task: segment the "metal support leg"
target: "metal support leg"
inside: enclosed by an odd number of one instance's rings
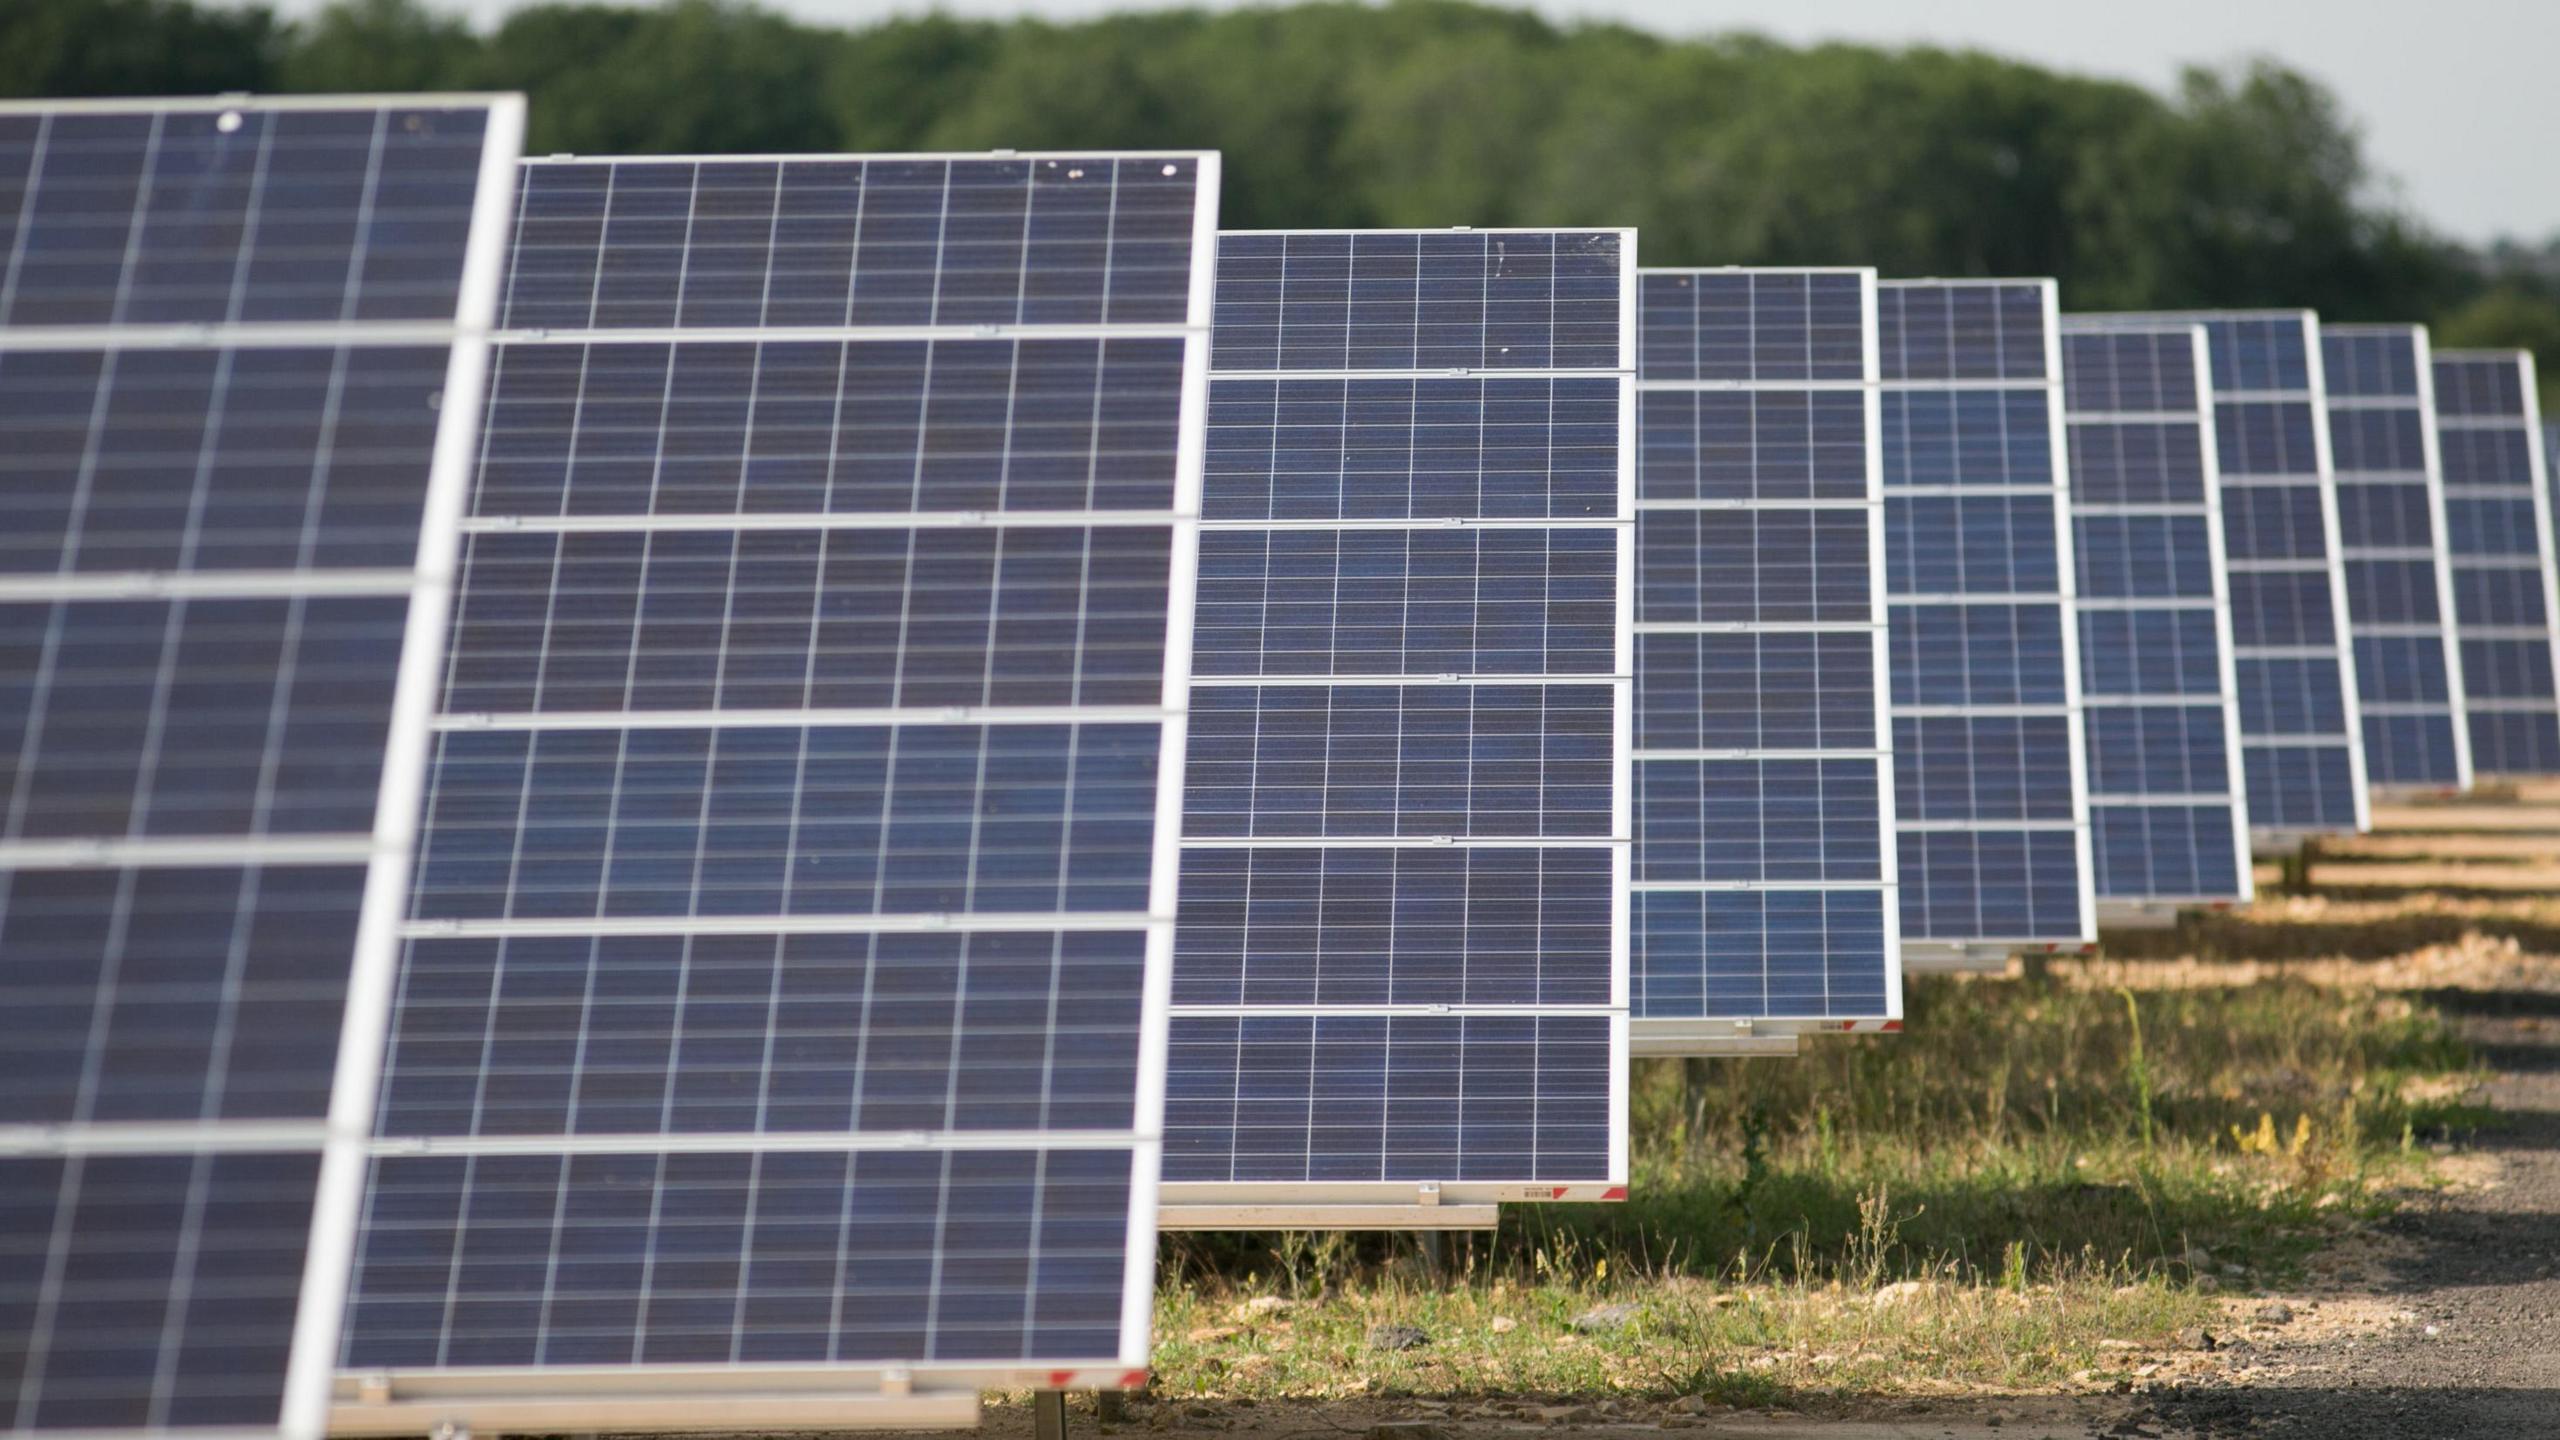
[[[1682,1061],[1683,1097],[1683,1139],[1693,1154],[1703,1151],[1706,1113],[1712,1091],[1712,1073],[1708,1060],[1691,1056]]]
[[[1124,1423],[1126,1419],[1125,1394],[1121,1390],[1106,1389],[1095,1392],[1097,1420],[1102,1424],[1109,1425]]]
[[[1067,1432],[1066,1398],[1064,1391],[1042,1390],[1033,1392],[1031,1400],[1035,1440],[1066,1440]]]
[[[1445,1237],[1445,1232],[1434,1230],[1422,1230],[1418,1234],[1423,1271],[1433,1285],[1445,1285],[1448,1277]]]
[[[2316,841],[2306,837],[2296,850],[2284,856],[2280,863],[2281,888],[2287,893],[2302,896],[2311,895],[2313,887],[2313,866],[2317,851]]]

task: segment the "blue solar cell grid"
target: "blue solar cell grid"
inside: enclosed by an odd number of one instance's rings
[[[2521,351],[2440,351],[2433,357],[2436,433],[2441,455],[2463,719],[2477,770],[2486,776],[2560,774],[2560,619],[2560,591],[2555,591],[2553,493],[2543,474],[2551,459],[2539,408],[2533,356]]]
[[[2252,891],[2207,346],[2196,325],[2141,325],[2065,317],[2062,340],[2079,584],[2075,606],[2079,635],[2095,886],[2100,913],[2248,899]]]
[[[1875,358],[1876,283],[1872,270],[1646,270],[1640,292],[1638,581],[1634,1011],[1637,1048],[1663,1054],[1710,1051],[1740,1024],[1838,1030],[1884,1028],[1900,1018],[1900,944],[1883,608],[1884,504]]]
[[[1144,1365],[1183,728],[1197,515],[1216,156],[1193,154],[532,162],[472,496],[392,1013],[341,1366],[390,1372],[494,1368],[611,1390],[611,1371],[664,1365],[913,1367],[921,1382],[959,1389]]]
[[[1220,237],[1166,1115],[1165,1201],[1190,1208],[1286,1203],[1317,1225],[1327,1204],[1414,1202],[1425,1184],[1454,1200],[1618,1198],[1624,1179],[1631,622],[1633,233],[1621,231],[1235,232]]]
[[[2077,633],[2070,614],[2076,584],[2055,287],[2052,281],[1884,281],[1878,299],[1893,769],[1903,947],[1908,957],[1965,959],[2021,947],[2078,946],[2094,939],[2094,898]]]
[[[382,836],[404,844],[431,687],[404,651],[445,609],[442,561],[469,450],[522,118],[520,98],[418,97],[0,103],[0,751],[0,1096],[0,1427],[15,1431],[321,1433],[338,1296],[317,1294],[302,1326],[305,1263],[342,1251],[361,1143],[326,1127],[370,1077],[340,1075],[341,1035],[365,1035],[380,1018],[350,1001],[378,973],[406,854],[386,860]]]
[[[2344,505],[2383,507],[2407,498],[2370,485],[2342,495],[2331,462],[2328,393],[2319,319],[2308,311],[2213,311],[2105,317],[2112,320],[2202,323],[2211,357],[2248,811],[2253,833],[2282,843],[2318,834],[2357,833],[2369,825],[2369,797],[2355,652],[2349,628],[2346,571],[2339,555]],[[2385,355],[2359,372],[2353,384],[2386,389],[2401,381]],[[2414,514],[2366,515],[2365,520],[2406,532],[2418,523]]]
[[[2463,713],[2463,690],[2455,640],[2455,612],[2427,330],[2407,325],[2325,325],[2321,337],[2349,626],[2369,784],[2389,790],[2460,791],[2472,783],[2472,748]]]

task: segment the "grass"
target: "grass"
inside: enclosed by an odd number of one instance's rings
[[[1794,1061],[1640,1062],[1631,1094],[1635,1198],[1621,1206],[1506,1207],[1499,1232],[1456,1238],[1445,1276],[1425,1272],[1411,1238],[1173,1236],[1158,1313],[1157,1390],[1175,1396],[1683,1394],[1741,1404],[1948,1388],[2029,1389],[2111,1377],[2131,1350],[2158,1346],[2216,1313],[2210,1289],[2283,1282],[2323,1239],[2387,1206],[2390,1189],[2424,1179],[2424,1142],[2468,1121],[2453,1099],[2471,1062],[2434,1010],[2401,994],[2331,990],[2292,980],[2138,992],[2084,986],[2060,977],[1914,982],[1905,1034],[1813,1043]],[[1399,1352],[1368,1343],[1378,1325],[1416,1326],[1430,1342]],[[1631,1307],[1615,1328],[1577,1331],[1570,1320],[1601,1304]]]
[[[1175,1293],[1160,1304],[1155,1383],[1160,1393],[1331,1398],[1353,1395],[1702,1397],[1731,1406],[1797,1403],[1824,1393],[1869,1393],[1903,1388],[1914,1374],[1972,1388],[2047,1389],[2122,1360],[2107,1341],[2161,1341],[2212,1316],[2211,1303],[2168,1284],[2118,1285],[2094,1273],[2018,1290],[1923,1281],[1876,1296],[1822,1287],[1771,1285],[1722,1286],[1675,1280],[1623,1285],[1602,1292],[1633,1308],[1619,1329],[1579,1334],[1570,1323],[1600,1296],[1573,1284],[1493,1282],[1435,1288],[1394,1273],[1317,1302],[1255,1315],[1194,1289]],[[1385,1324],[1413,1325],[1430,1343],[1401,1352],[1376,1349],[1368,1336]]]

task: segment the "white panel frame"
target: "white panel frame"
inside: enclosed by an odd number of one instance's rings
[[[993,1390],[1137,1389],[1146,1382],[1146,1372],[1099,1361],[1044,1368],[999,1364],[837,1366],[823,1363],[754,1365],[556,1366],[528,1372],[495,1367],[460,1367],[431,1371],[352,1370],[338,1376],[330,1415],[331,1433],[343,1435],[436,1435],[450,1425],[460,1432],[581,1433],[582,1426],[643,1431],[950,1429],[976,1424],[981,1392]]]
[[[2555,677],[2560,677],[2560,535],[2554,534],[2560,520],[2554,513],[2553,487],[2548,481],[2552,460],[2539,399],[2538,360],[2531,350],[2515,352],[2520,372],[2529,459],[2539,482],[2533,488],[2545,611],[2548,617]]]
[[[463,516],[473,456],[449,532],[848,529],[923,529],[1029,525],[1166,525],[1171,532],[1167,637],[1159,707],[958,707],[862,712],[864,724],[1053,723],[1062,719],[1160,722],[1156,832],[1145,915],[724,917],[708,922],[415,922],[396,926],[397,936],[478,933],[633,934],[844,931],[1144,930],[1145,939],[1133,1125],[1127,1133],[865,1135],[655,1134],[644,1137],[510,1137],[502,1142],[372,1135],[369,1098],[363,1154],[641,1152],[907,1149],[1131,1149],[1130,1202],[1116,1355],[993,1364],[362,1368],[323,1375],[327,1425],[342,1434],[415,1433],[449,1422],[498,1429],[739,1429],[961,1428],[976,1423],[979,1392],[998,1389],[1137,1388],[1146,1382],[1150,1353],[1172,950],[1192,647],[1191,593],[1196,575],[1221,158],[1217,151],[1090,151],[756,156],[546,157],[524,165],[862,162],[869,159],[1164,161],[1196,165],[1190,278],[1181,324],[847,326],[812,329],[492,330],[497,346],[992,338],[1179,338],[1184,344],[1172,510],[1163,513],[929,512],[891,515]],[[830,722],[829,711],[616,715],[613,728]],[[599,728],[606,716],[430,716],[427,730]],[[377,1080],[385,1050],[398,945],[394,938],[372,1061]],[[349,1212],[350,1258],[360,1214]]]
[[[0,599],[69,601],[146,597],[406,595],[410,597],[371,832],[364,836],[80,841],[9,847],[0,865],[25,869],[171,865],[367,865],[327,1115],[322,1122],[222,1121],[53,1127],[0,1139],[0,1153],[107,1154],[162,1150],[201,1154],[296,1151],[318,1154],[319,1168],[277,1427],[168,1427],[167,1433],[279,1435],[286,1440],[318,1440],[326,1434],[328,1401],[371,1118],[371,1035],[406,896],[424,777],[424,728],[440,680],[459,514],[474,462],[497,290],[505,269],[526,107],[519,93],[424,93],[0,101],[0,115],[287,113],[478,109],[486,119],[454,315],[446,320],[36,326],[0,329],[0,349],[25,351],[443,347],[448,353],[413,565],[405,570],[87,574],[11,579]]]
[[[2345,734],[2339,736],[2287,735],[2271,741],[2275,748],[2341,743],[2348,752],[2355,819],[2352,829],[2279,827],[2251,817],[2252,846],[2259,854],[2285,854],[2324,837],[2367,832],[2371,827],[2371,801],[2339,542],[2341,535],[2319,317],[2308,309],[2232,309],[2108,313],[2090,318],[2111,322],[2146,323],[2288,322],[2300,325],[2306,352],[2306,388],[2302,390],[2245,391],[2216,389],[2215,402],[2272,401],[2310,405],[2320,503],[2337,643],[2327,647],[2253,647],[2253,658],[2278,656],[2288,650],[2305,658],[2334,658],[2340,669]],[[2217,482],[2220,489],[2246,488],[2252,480],[2230,477]],[[2297,476],[2269,482],[2290,487],[2306,483]]]
[[[2173,925],[2180,911],[2223,910],[2251,902],[2255,894],[2241,742],[2237,687],[2210,346],[2203,324],[2190,321],[2150,321],[2103,315],[2062,317],[2066,333],[2177,336],[2189,342],[2196,390],[2192,412],[2170,412],[2155,418],[2196,425],[2202,484],[2201,511],[2206,521],[2211,598],[2203,605],[2213,616],[2227,789],[2223,796],[2109,797],[2107,804],[2222,802],[2230,812],[2237,884],[2235,893],[2097,898],[2096,915],[2101,928],[2163,928]],[[2119,420],[2129,417],[2113,412],[2070,412],[2065,387],[2066,419]],[[2080,614],[2115,606],[2081,597],[2073,603],[2073,634]],[[2158,514],[2191,514],[2188,505],[2159,506]],[[2139,602],[2125,608],[2160,609],[2168,606]],[[2138,507],[2109,506],[2109,513],[2125,513]],[[2075,519],[2083,510],[2075,499],[2072,508]]]
[[[2556,534],[2560,534],[2560,517],[2555,517],[2555,488],[2560,488],[2560,479],[2550,468],[2549,436],[2539,402],[2537,359],[2530,350],[2450,349],[2433,356],[2450,361],[2512,363],[2518,367],[2523,413],[2518,423],[2525,427],[2528,459],[2532,469],[2532,504],[2537,534],[2538,570],[2555,677],[2560,677],[2560,550],[2555,550]],[[2457,713],[2457,728],[2468,738],[2470,712],[2474,710],[2539,711],[2541,702],[2473,701],[2465,694],[2463,709]],[[2532,778],[2528,772],[2485,772],[2480,778]],[[2457,681],[2460,663],[2458,644],[2461,627],[2455,618]],[[2439,439],[2433,424],[2428,435],[2431,446]],[[2445,503],[2442,484],[2437,487],[2440,509]],[[2560,711],[2560,696],[2555,696],[2554,709]]]
[[[1203,530],[1613,529],[1617,534],[1618,598],[1613,675],[1467,678],[1456,683],[1608,684],[1613,694],[1612,833],[1606,838],[1421,839],[1416,837],[1276,840],[1241,837],[1186,840],[1193,849],[1310,848],[1608,848],[1613,859],[1610,1000],[1609,1006],[1176,1006],[1173,1015],[1221,1018],[1283,1014],[1366,1016],[1417,1013],[1607,1017],[1610,1023],[1608,1175],[1566,1183],[1459,1181],[1164,1182],[1159,1189],[1163,1231],[1490,1229],[1494,1205],[1509,1202],[1612,1202],[1626,1199],[1628,1171],[1628,1016],[1633,813],[1632,776],[1636,451],[1635,421],[1637,231],[1611,226],[1455,227],[1444,229],[1348,229],[1226,230],[1227,236],[1382,236],[1610,234],[1620,239],[1619,356],[1610,370],[1534,368],[1363,370],[1229,370],[1212,372],[1213,380],[1478,378],[1485,379],[1616,378],[1619,390],[1617,515],[1608,518],[1427,521],[1418,516],[1392,520],[1204,521]],[[1440,678],[1314,677],[1238,678],[1243,685],[1440,683]]]
[[[2438,417],[2432,368],[2431,332],[2424,324],[2322,324],[2321,333],[2364,338],[2405,338],[2411,346],[2415,367],[2416,396],[2409,402],[2352,400],[2332,393],[2323,420],[2331,425],[2338,410],[2360,408],[2417,409],[2422,439],[2423,475],[2431,532],[2431,560],[2441,621],[2437,631],[2447,675],[2447,710],[2452,731],[2457,775],[2453,786],[2370,784],[2367,790],[2376,798],[2448,795],[2470,790],[2475,780],[2456,625]],[[2345,618],[2351,645],[2357,635],[2393,633],[2394,628],[2360,624],[2351,615]],[[2343,543],[2343,517],[2341,512],[2340,546],[2341,594],[2344,590],[2344,567],[2350,558]],[[2390,713],[2391,708],[2359,705],[2359,712]],[[2431,705],[2421,713],[2436,713]],[[2333,480],[2341,489],[2348,482]]]
[[[1646,883],[1633,887],[1649,893],[1726,893],[1834,889],[1881,892],[1884,1012],[1875,1016],[1631,1017],[1632,1044],[1639,1056],[1702,1058],[1794,1054],[1805,1036],[1900,1032],[1904,1008],[1896,791],[1892,742],[1881,405],[1878,271],[1861,266],[1644,267],[1642,275],[1746,276],[1851,275],[1859,279],[1862,328],[1862,374],[1858,380],[1638,380],[1637,390],[1680,393],[1730,392],[1855,392],[1861,396],[1865,429],[1865,495],[1861,501],[1771,501],[1766,508],[1794,511],[1859,508],[1868,516],[1869,618],[1863,628],[1822,621],[1773,624],[1650,622],[1637,627],[1643,633],[1839,633],[1857,627],[1870,631],[1876,746],[1867,752],[1841,750],[1696,752],[1649,751],[1649,758],[1874,758],[1879,799],[1879,881]],[[1758,500],[1638,501],[1639,509],[1740,511],[1764,508]]]
[[[2334,457],[2320,320],[2316,312],[2301,311],[2314,416],[2313,430],[2318,464],[2318,490],[2328,563],[2327,570],[2332,604],[2355,809],[2354,834],[2371,830],[2371,794],[2368,763],[2363,736],[2360,687],[2356,669],[2342,553],[2342,527],[2338,507]],[[2298,845],[2310,836],[2268,831],[2278,844]]]
[[[2032,285],[2040,291],[2045,354],[2042,379],[1883,381],[1883,388],[1909,393],[2023,390],[2037,385],[2045,390],[2057,544],[2057,589],[2065,678],[2063,708],[2070,754],[2071,813],[2069,820],[1946,822],[1946,830],[2071,831],[2074,835],[2078,928],[2074,936],[1990,936],[1951,938],[1904,936],[1903,966],[1912,973],[1979,973],[2003,968],[2012,954],[2090,953],[2098,936],[2082,690],[2077,621],[2077,570],[2070,488],[2065,392],[2061,370],[2058,281],[2050,277],[1912,278],[1880,282],[1900,287],[1999,288]],[[1947,598],[1959,603],[2045,603],[2036,596],[1972,595]],[[2003,707],[1952,707],[1946,712],[1988,716]],[[1904,833],[1922,833],[1938,827],[1902,820]],[[1893,596],[1894,603],[1926,603],[1930,597]],[[2052,706],[2018,707],[2026,713],[2051,714]],[[1921,714],[1928,707],[1893,707],[1905,714]]]
[[[483,398],[492,360],[490,339],[509,252],[526,107],[519,96],[491,110],[492,143],[484,151],[452,348],[422,516],[417,583],[404,639],[374,833],[377,852],[367,876],[339,1046],[309,1264],[290,1362],[286,1410],[294,1423],[324,1432],[367,1174],[375,1104],[415,854],[420,837],[429,748],[428,726],[439,700],[460,548],[458,521],[466,509],[479,454]]]

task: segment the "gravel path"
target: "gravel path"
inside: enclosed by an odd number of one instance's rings
[[[2467,1037],[2497,1073],[2486,1096],[2497,1112],[2473,1140],[2476,1148],[2500,1162],[2495,1183],[2425,1201],[2390,1218],[2381,1229],[2406,1247],[2382,1289],[2417,1318],[2381,1337],[2302,1347],[2285,1355],[2293,1371],[2277,1386],[2190,1386],[2153,1400],[2155,1434],[2317,1436],[2327,1440],[2560,1437],[2560,991],[2439,992],[2429,998],[2458,1018]]]

